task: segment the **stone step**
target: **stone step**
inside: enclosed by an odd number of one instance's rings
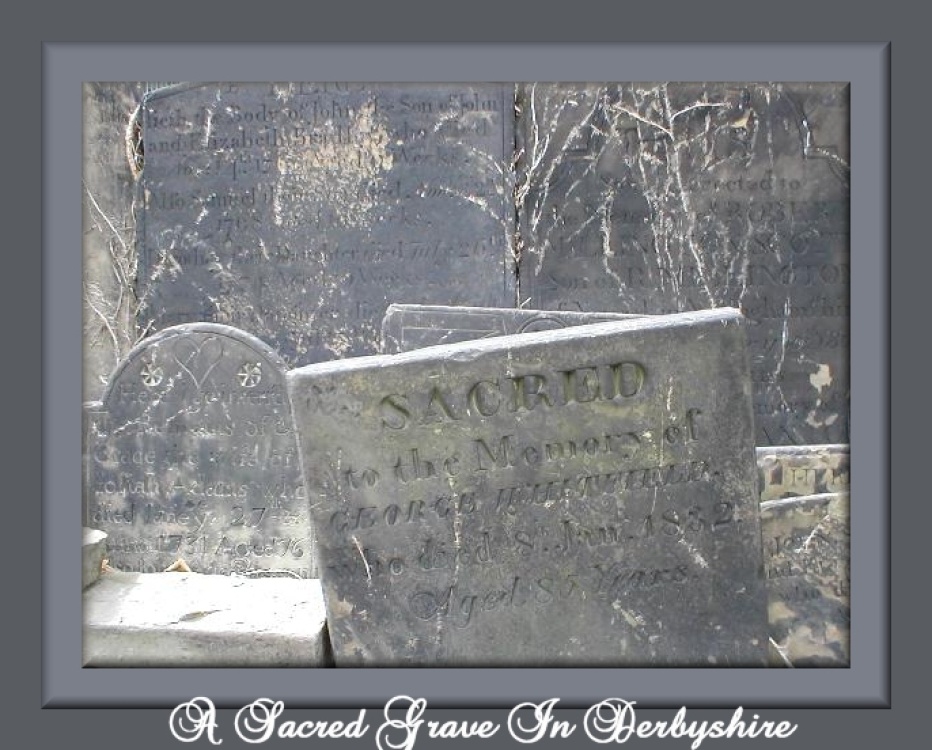
[[[105,571],[98,581],[84,591],[84,667],[332,667],[320,580],[289,577],[256,578],[176,572],[148,574]]]

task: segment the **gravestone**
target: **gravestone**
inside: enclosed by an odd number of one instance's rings
[[[547,330],[635,317],[630,315],[613,313],[586,313],[503,308],[401,304],[392,304],[388,308],[382,322],[382,340],[381,353],[388,354],[430,346],[503,335]]]
[[[811,666],[848,666],[850,657],[850,610],[849,497],[847,493],[834,493],[767,501],[761,504],[761,521],[768,588],[770,625],[774,651],[772,664],[798,667]]]
[[[518,87],[518,126],[519,298],[531,307],[655,314],[728,306],[740,308],[747,318],[758,445],[848,443],[849,389],[849,86],[841,83],[626,83],[599,84],[529,84]]]
[[[513,222],[513,87],[500,84],[363,84],[241,83],[188,85],[158,91],[146,98],[139,118],[144,152],[138,226],[140,326],[158,330],[177,323],[204,321],[234,325],[264,339],[291,365],[378,352],[381,319],[389,302],[398,297],[440,304],[512,305],[514,301]]]
[[[289,371],[286,377],[318,542],[319,564],[336,666],[765,665],[767,658],[767,624],[744,319],[734,310],[715,310],[650,319],[633,319],[431,347],[412,352],[315,364]]]
[[[761,500],[766,501],[788,497],[827,494],[849,491],[850,482],[850,450],[847,444],[828,445],[759,447],[756,452],[760,474]]]
[[[194,572],[224,574],[283,569],[301,577],[316,577],[312,533],[289,404],[284,383],[284,363],[268,346],[244,332],[218,324],[190,324],[167,329],[137,344],[110,379],[101,402],[89,405],[86,411],[86,506],[84,526],[106,532],[110,566],[118,570],[146,573],[163,571],[181,557]]]

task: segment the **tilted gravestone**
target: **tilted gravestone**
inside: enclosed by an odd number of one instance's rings
[[[849,497],[847,493],[834,493],[767,501],[761,504],[761,521],[768,587],[771,636],[774,649],[773,664],[798,667],[811,666],[848,666],[850,658],[850,618]]]
[[[440,304],[512,305],[514,301],[513,222],[513,87],[500,84],[365,84],[239,83],[190,85],[161,90],[146,98],[139,119],[144,159],[141,175],[137,238],[140,271],[136,289],[141,301],[139,327],[159,330],[177,323],[204,321],[234,325],[265,340],[291,365],[378,352],[381,319],[388,304],[398,297]]]
[[[289,402],[284,383],[284,362],[266,344],[239,330],[218,324],[190,324],[167,329],[137,344],[111,378],[101,401],[86,406],[85,526],[106,532],[110,566],[122,571],[161,572],[181,557],[194,572],[221,574],[275,569],[315,578],[313,539]]]
[[[505,308],[403,304],[392,304],[388,308],[382,322],[382,340],[381,353],[388,354],[430,346],[504,335],[547,330],[635,317],[630,315],[613,313],[586,313]]]
[[[317,539],[319,564],[337,666],[764,665],[767,658],[767,608],[763,576],[753,430],[744,321],[735,309],[605,323],[432,347],[413,352],[309,365],[286,373]]]
[[[848,443],[849,385],[849,86],[839,83],[630,83],[598,84],[529,84],[520,86],[517,99],[519,254],[519,298],[531,307],[655,314],[728,306],[740,308],[748,319],[758,445]]]
[[[818,495],[830,493],[847,492],[850,484],[850,450],[848,444],[758,447],[757,456],[761,485],[761,500],[765,501],[797,496]]]

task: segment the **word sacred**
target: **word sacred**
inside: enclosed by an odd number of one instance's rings
[[[742,706],[737,708],[729,721],[687,721],[685,707],[680,708],[671,721],[637,721],[634,702],[611,697],[590,707],[584,717],[582,726],[586,735],[596,743],[624,743],[633,736],[639,739],[655,738],[691,738],[690,750],[697,750],[705,739],[753,738],[786,739],[799,727],[787,721],[762,721],[756,713],[750,721],[744,719]],[[432,739],[488,739],[500,731],[503,725],[492,721],[430,721],[423,718],[427,708],[426,699],[397,696],[386,702],[383,710],[384,720],[375,732],[375,743],[378,750],[412,750],[421,731]],[[367,735],[371,727],[366,721],[366,709],[361,709],[353,721],[279,721],[285,709],[284,702],[261,698],[237,711],[233,727],[242,741],[258,745],[275,736],[282,739],[339,738],[359,739]],[[555,719],[554,708],[560,699],[554,698],[538,703],[521,703],[509,712],[506,727],[513,740],[525,744],[533,744],[542,739],[567,739],[577,730],[577,724]],[[169,723],[172,734],[180,742],[193,742],[205,735],[211,744],[220,745],[224,740],[216,734],[218,727],[215,706],[209,698],[199,697],[177,706],[170,715]]]
[[[644,366],[636,362],[621,362],[609,365],[588,366],[550,373],[533,373],[479,381],[470,385],[460,393],[434,386],[428,393],[410,394],[388,394],[378,403],[382,427],[394,430],[402,430],[412,422],[424,425],[448,420],[457,421],[465,417],[482,418],[493,417],[501,411],[515,412],[564,406],[574,403],[584,403],[633,398],[643,389],[647,373]]]

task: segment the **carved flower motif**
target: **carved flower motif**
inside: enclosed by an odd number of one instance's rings
[[[238,381],[242,387],[250,388],[258,385],[261,380],[261,363],[251,363],[247,362],[242,365],[237,374]]]
[[[158,385],[162,382],[164,375],[162,368],[150,362],[146,362],[141,370],[140,375],[143,384],[148,387],[154,387]]]

